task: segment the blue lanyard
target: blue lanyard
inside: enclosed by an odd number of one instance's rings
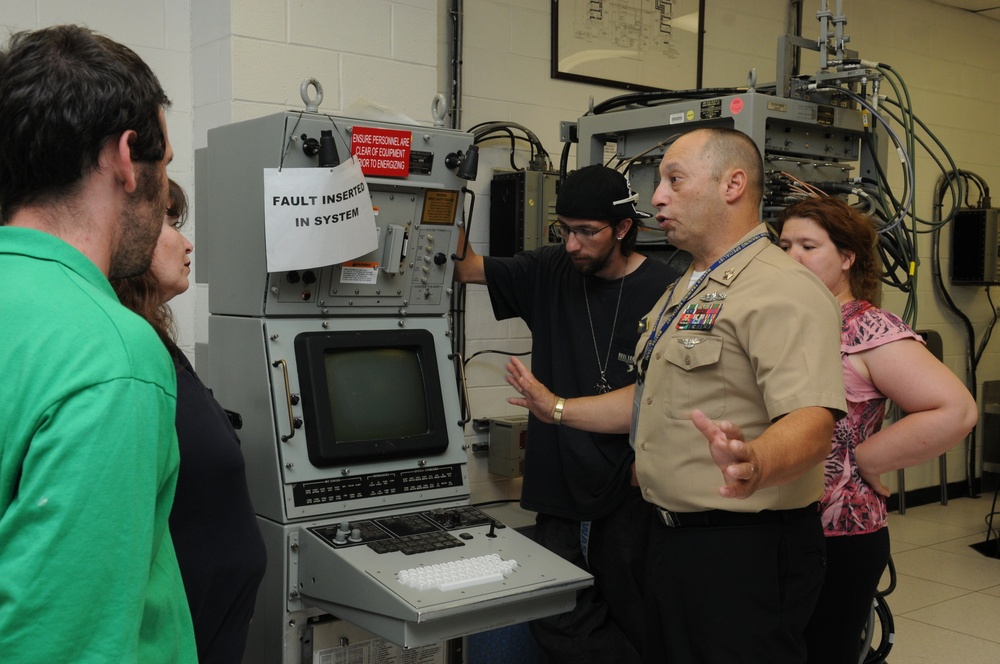
[[[713,263],[708,270],[704,272],[688,290],[682,299],[673,310],[666,320],[661,323],[675,292],[679,279],[675,282],[665,303],[659,314],[652,333],[647,341],[639,371],[639,377],[642,378],[647,370],[652,352],[658,340],[672,324],[678,314],[697,292],[702,284],[715,269],[731,258],[759,240],[770,237],[765,231],[746,240],[732,249]]]

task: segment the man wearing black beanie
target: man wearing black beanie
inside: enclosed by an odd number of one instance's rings
[[[456,261],[456,281],[486,285],[497,320],[520,317],[532,333],[531,369],[538,379],[565,397],[595,395],[635,382],[633,358],[641,320],[682,270],[634,252],[641,218],[651,216],[635,209],[636,195],[621,172],[595,164],[572,172],[560,185],[556,207],[557,220],[550,227],[550,235],[563,241],[507,258],[480,256],[469,250],[463,261]],[[551,662],[579,663],[640,662],[643,619],[642,581],[651,506],[644,501],[633,481],[634,454],[625,435],[596,434],[541,422],[531,416],[528,424],[521,506],[537,513],[535,539],[542,545],[593,574],[596,585],[579,593],[574,611],[532,622],[531,631]]]

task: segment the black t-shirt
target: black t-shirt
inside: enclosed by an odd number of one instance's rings
[[[561,398],[595,395],[601,367],[607,360],[606,379],[613,390],[635,382],[633,356],[639,335],[638,324],[681,271],[649,257],[623,281],[585,277],[577,270],[560,244],[518,254],[509,258],[484,257],[486,279],[495,316],[499,320],[520,316],[532,331],[531,370],[535,376]],[[545,424],[529,416],[521,503],[526,509],[581,521],[597,519],[611,511],[623,500],[629,487],[630,469],[634,456],[625,434],[598,434]],[[614,339],[608,353],[614,323]],[[621,292],[617,321],[615,313]]]
[[[171,349],[177,371],[177,427],[180,463],[174,502],[169,519],[170,529],[192,616],[200,662],[238,662],[242,658],[258,589],[266,569],[266,550],[249,494],[240,442],[225,412],[196,374],[181,350]]]

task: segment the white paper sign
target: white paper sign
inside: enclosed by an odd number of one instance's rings
[[[277,272],[304,269],[336,264],[360,257],[376,249],[378,245],[375,217],[368,188],[356,157],[351,158],[333,169],[326,168],[264,169],[264,211],[267,272]]]

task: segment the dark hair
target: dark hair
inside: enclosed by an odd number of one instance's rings
[[[112,285],[122,304],[145,319],[152,326],[168,349],[176,349],[176,331],[171,309],[163,300],[159,284],[151,269],[147,269],[143,273],[129,277],[111,280]],[[166,216],[177,221],[178,227],[186,221],[188,206],[187,197],[179,184],[170,178],[169,183],[169,199]]]
[[[637,242],[637,237],[641,219],[631,218],[632,224],[620,242],[619,247],[623,256],[629,256],[634,252]],[[611,221],[613,232],[617,232],[619,226],[623,220]]]
[[[180,227],[187,221],[188,203],[187,197],[183,189],[178,183],[171,179],[168,179],[168,206],[166,210],[166,216],[172,219],[177,220],[176,227]]]
[[[699,129],[709,134],[706,145],[713,165],[711,177],[718,182],[725,170],[736,167],[745,171],[748,177],[748,192],[758,206],[763,198],[764,180],[763,158],[757,145],[748,135],[735,129],[715,127]]]
[[[155,75],[142,59],[129,48],[82,26],[63,25],[12,34],[6,50],[0,52],[0,223],[7,223],[23,205],[56,202],[71,192],[78,181],[97,165],[101,150],[109,139],[115,139],[129,129],[138,134],[131,146],[132,160],[151,163],[164,159],[166,143],[158,113],[171,104]]]
[[[826,196],[803,199],[785,208],[774,223],[779,232],[785,221],[794,217],[811,219],[826,231],[838,251],[854,253],[855,258],[848,275],[852,295],[856,298],[867,301],[876,306],[881,305],[881,270],[876,250],[878,240],[872,221],[857,210],[838,198]]]

